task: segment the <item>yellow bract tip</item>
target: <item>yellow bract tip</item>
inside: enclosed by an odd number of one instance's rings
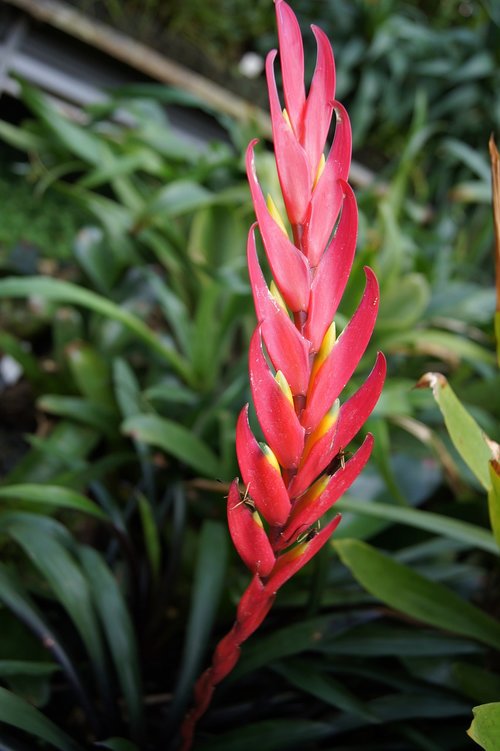
[[[322,475],[309,489],[300,499],[300,504],[301,508],[310,504],[314,503],[327,487],[331,479],[329,475]]]
[[[271,216],[278,225],[282,230],[284,234],[288,237],[288,235],[286,227],[282,217],[271,195],[269,193],[267,196],[267,207],[269,212]]]
[[[253,519],[256,524],[260,527],[263,528],[263,524],[259,514],[256,510],[252,514]]]
[[[332,426],[337,420],[340,407],[340,400],[336,399],[334,403],[330,409],[322,419],[314,432],[316,439],[317,440],[329,431]]]
[[[289,385],[282,371],[278,370],[275,375],[275,379],[279,386],[281,390],[293,407],[293,395]]]
[[[281,468],[279,463],[273,451],[267,444],[261,443],[260,445],[263,453],[266,459],[271,465],[274,468],[281,474]]]
[[[287,111],[285,107],[283,110],[283,116],[287,124],[292,131],[294,131],[293,130],[289,116]]]
[[[270,284],[269,292],[276,301],[281,308],[288,314],[288,309],[284,300],[277,286],[273,279]]]
[[[320,368],[331,352],[336,342],[336,328],[334,320],[327,330],[322,341],[322,343],[318,352],[315,357],[311,375],[311,383]]]
[[[321,157],[318,166],[313,188],[316,187],[317,184],[324,170],[326,162],[324,154],[321,154]]]
[[[329,411],[326,414],[312,433],[307,437],[304,449],[303,460],[304,462],[311,450],[318,440],[322,438],[330,429],[335,423],[338,417],[340,406],[340,400],[336,399]],[[311,489],[314,487],[314,484]]]

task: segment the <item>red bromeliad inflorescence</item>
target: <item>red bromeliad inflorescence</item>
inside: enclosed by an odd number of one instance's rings
[[[317,523],[356,479],[370,456],[373,440],[369,434],[351,459],[345,462],[343,450],[364,424],[379,398],[385,377],[385,359],[381,353],[363,385],[342,404],[339,398],[369,344],[377,313],[380,290],[374,273],[366,267],[366,286],[357,310],[338,338],[333,321],[350,273],[356,245],[358,216],[355,196],[347,182],[351,155],[351,130],[347,113],[335,99],[335,69],[331,45],[320,28],[312,27],[317,43],[317,63],[309,91],[305,95],[303,46],[299,25],[290,7],[282,0],[275,0],[285,107],[280,104],[274,73],[275,50],[268,54],[266,66],[276,165],[287,217],[286,224],[271,198],[265,199],[256,174],[253,141],[247,151],[247,171],[257,222],[250,229],[247,248],[248,266],[258,324],[250,342],[249,367],[252,398],[265,443],[258,443],[248,423],[248,404],[239,415],[236,433],[237,456],[246,492],[242,498],[236,479],[229,490],[227,512],[232,541],[253,577],[238,606],[235,623],[216,648],[211,666],[196,683],[194,709],[187,715],[182,729],[184,751],[190,748],[196,723],[207,708],[216,685],[235,667],[242,643],[259,627],[271,607],[278,589],[311,559],[329,539],[340,520],[339,514],[320,529]],[[268,287],[259,262],[255,238],[257,225],[274,281]],[[333,143],[325,159],[325,147],[334,114],[336,123]]]

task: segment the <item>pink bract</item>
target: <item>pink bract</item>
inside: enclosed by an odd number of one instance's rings
[[[320,28],[312,27],[317,46],[316,67],[307,95],[304,84],[304,56],[299,24],[285,0],[275,0],[285,102],[280,102],[274,70],[277,51],[269,52],[266,67],[276,166],[282,197],[267,202],[259,183],[254,156],[255,141],[250,142],[245,163],[257,222],[250,229],[247,248],[248,269],[258,323],[249,347],[250,384],[257,420],[266,443],[259,443],[248,421],[248,404],[242,410],[236,428],[237,456],[244,485],[242,497],[235,480],[228,495],[228,524],[235,547],[254,577],[241,598],[232,630],[219,642],[210,668],[200,677],[195,689],[195,706],[183,722],[183,750],[190,748],[196,723],[206,709],[215,686],[234,668],[243,642],[256,630],[269,611],[278,589],[311,559],[328,540],[341,520],[338,514],[321,527],[320,520],[355,480],[369,459],[374,439],[369,434],[349,460],[344,458],[346,445],[356,436],[374,408],[382,390],[386,371],[385,357],[379,353],[367,380],[346,400],[343,392],[365,353],[375,325],[379,299],[378,282],[372,270],[366,267],[366,287],[355,313],[337,337],[333,321],[351,271],[356,244],[358,216],[355,196],[347,182],[351,156],[351,129],[346,111],[335,99],[335,65],[330,43]],[[257,225],[274,283],[267,282],[258,257],[255,235]],[[327,141],[333,119],[336,127],[330,149]],[[284,206],[284,216],[275,206]]]

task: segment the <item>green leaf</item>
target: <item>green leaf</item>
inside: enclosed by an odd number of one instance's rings
[[[500,701],[494,703],[484,704],[473,708],[473,712],[474,718],[470,727],[467,732],[472,739],[486,751],[498,751],[498,746],[500,735]]]
[[[372,619],[374,614],[368,612],[359,611],[346,614],[339,613],[335,616],[323,616],[293,624],[277,630],[266,636],[258,636],[247,645],[236,668],[228,679],[230,681],[247,673],[267,665],[275,660],[298,654],[304,651],[322,651],[331,643],[342,634],[360,624]]]
[[[191,343],[192,335],[188,309],[184,302],[169,288],[164,280],[156,273],[150,271],[146,271],[145,276],[148,281],[169,324],[176,339],[178,345],[185,354],[190,358]]]
[[[370,721],[376,721],[375,717],[368,709],[365,704],[356,697],[339,682],[330,676],[326,676],[317,670],[313,669],[307,661],[295,660],[284,663],[276,663],[272,665],[273,670],[284,677],[294,686],[310,694],[325,703],[350,713],[358,715]]]
[[[105,237],[102,229],[95,226],[85,226],[78,232],[73,244],[73,252],[77,261],[90,279],[94,287],[100,292],[106,295],[110,295],[117,280],[121,265],[113,252],[113,244],[109,242],[109,237]]]
[[[495,358],[492,352],[475,342],[453,333],[434,329],[413,328],[402,332],[389,333],[384,336],[384,347],[386,351],[400,353],[409,351],[416,354],[429,354],[454,363],[459,359],[466,359],[474,368],[479,363],[494,364]]]
[[[403,524],[444,536],[448,538],[462,542],[490,553],[498,554],[498,548],[494,538],[487,530],[472,524],[446,516],[423,510],[375,502],[360,501],[356,499],[344,498],[336,504],[335,509],[341,512],[347,512]]]
[[[151,505],[145,496],[140,495],[138,501],[141,520],[146,549],[153,576],[155,580],[159,577],[161,562],[161,549],[159,532],[159,528],[156,522]]]
[[[343,563],[350,569],[352,574],[367,591],[391,607],[424,623],[474,639],[500,650],[500,624],[478,608],[463,600],[453,592],[442,585],[428,580],[408,567],[396,562],[388,556],[365,543],[355,540],[343,540],[332,543]]]
[[[35,566],[46,579],[60,603],[65,609],[75,625],[90,655],[98,678],[104,691],[108,692],[108,682],[106,672],[106,661],[101,636],[94,609],[90,587],[81,569],[65,547],[72,544],[72,539],[65,527],[51,519],[34,514],[9,512],[0,516],[0,528],[19,544]]]
[[[428,657],[432,659],[451,656],[476,654],[485,650],[476,643],[466,639],[422,628],[417,630],[385,623],[372,622],[360,625],[328,641],[319,648],[326,654],[359,657],[390,657],[396,655],[400,658],[405,657]]]
[[[141,751],[138,747],[130,741],[122,738],[110,738],[104,741],[96,742],[95,745],[99,748],[103,748],[110,749],[110,751]]]
[[[133,225],[133,215],[127,208],[120,203],[106,196],[90,191],[85,190],[78,185],[65,186],[65,192],[69,193],[72,199],[77,201],[102,224],[108,236],[116,242],[126,246],[125,251],[130,250],[126,245],[128,239],[128,235]]]
[[[219,602],[224,586],[227,561],[227,545],[228,537],[225,527],[219,523],[208,521],[204,523],[200,536],[192,589],[191,604],[185,640],[180,674],[169,716],[169,725],[173,726],[186,707],[190,690],[199,672],[213,626]]]
[[[138,381],[132,369],[126,360],[118,358],[113,362],[113,380],[117,402],[121,413],[124,418],[139,414],[143,411],[143,406]]]
[[[165,214],[170,217],[180,216],[179,215],[197,210],[212,203],[214,199],[214,194],[202,185],[198,183],[187,180],[179,180],[169,183],[161,188],[154,199],[149,205],[147,210],[147,214]]]
[[[44,508],[53,506],[59,508],[73,509],[93,516],[103,521],[109,521],[107,515],[93,502],[84,496],[68,488],[54,485],[16,484],[16,485],[5,486],[0,488],[0,498],[18,500],[26,504],[38,506]]]
[[[465,462],[486,490],[492,487],[489,472],[489,461],[494,458],[486,436],[474,419],[465,409],[454,393],[446,378],[441,373],[426,373],[417,383],[418,388],[431,388],[435,399],[444,417],[446,426],[453,444]]]
[[[454,687],[458,686],[461,692],[475,702],[488,703],[495,701],[500,695],[500,676],[483,668],[468,662],[458,662],[451,665],[451,671]]]
[[[46,394],[37,401],[37,407],[41,410],[50,414],[67,418],[100,431],[105,435],[111,437],[115,435],[116,413],[111,409],[91,402],[87,399],[50,394]]]
[[[98,721],[95,715],[95,710],[88,696],[71,659],[59,641],[57,636],[34,604],[17,576],[4,565],[0,563],[0,599],[16,618],[25,624],[57,662],[64,672],[67,681],[78,698],[79,705],[83,708],[93,729],[98,727]]]
[[[496,542],[500,547],[500,461],[492,460],[488,463],[491,485],[488,491],[488,503],[490,522],[491,526]]]
[[[91,402],[105,408],[112,408],[114,401],[111,386],[111,376],[109,364],[106,358],[91,345],[85,342],[79,341],[71,343],[66,349],[66,356],[70,371],[80,393]]]
[[[155,415],[143,415],[132,416],[124,422],[122,428],[123,432],[138,441],[158,447],[203,475],[215,478],[220,477],[220,471],[218,459],[208,447],[196,436],[183,426],[172,421]]]
[[[206,390],[212,388],[217,376],[218,361],[223,345],[220,308],[220,303],[222,292],[220,285],[215,282],[209,282],[204,285],[200,291],[192,332],[192,339],[191,343],[193,367],[197,375],[199,383]]]
[[[217,738],[199,745],[199,751],[250,751],[283,751],[283,749],[306,748],[314,741],[329,737],[331,733],[331,724],[301,719],[288,718],[284,720],[271,720],[250,724],[245,724],[244,729],[240,728],[228,732],[223,735],[217,734]]]
[[[80,305],[119,322],[132,332],[173,367],[179,375],[189,383],[190,377],[190,372],[183,358],[173,349],[161,339],[145,324],[137,317],[124,308],[119,306],[94,292],[66,281],[47,277],[35,276],[33,277],[6,277],[0,281],[0,298],[40,296],[45,299],[68,304]]]
[[[198,398],[196,393],[175,382],[161,382],[148,388],[143,392],[144,398],[150,401],[158,401],[173,402],[179,404],[188,404],[192,405],[197,402]]]
[[[70,153],[74,154],[90,164],[99,165],[106,159],[112,156],[110,149],[103,139],[96,136],[86,127],[82,127],[72,123],[61,114],[45,95],[36,89],[21,81],[22,96],[24,101],[30,108],[43,122],[48,129],[58,138],[60,142]]]
[[[4,688],[0,687],[0,722],[7,724],[20,729],[39,739],[51,744],[61,751],[83,751],[81,747],[39,711],[30,704]]]
[[[17,149],[28,152],[39,152],[47,147],[47,140],[39,135],[31,132],[22,127],[17,127],[1,119],[0,124],[0,137],[7,143]]]
[[[496,311],[494,318],[494,326],[496,345],[497,363],[500,368],[500,311]]]
[[[384,289],[381,298],[379,315],[376,328],[380,331],[399,329],[406,329],[412,326],[421,319],[430,299],[430,291],[429,284],[422,274],[410,273],[396,279],[389,287]]]
[[[50,676],[61,668],[55,663],[20,660],[0,660],[0,677],[23,676]]]
[[[442,142],[442,148],[457,158],[470,168],[470,170],[475,173],[478,178],[482,179],[485,183],[489,183],[491,178],[491,173],[490,166],[486,158],[481,151],[475,149],[466,143],[453,138],[445,138]],[[459,80],[463,80],[461,74]]]
[[[88,580],[92,585],[91,596],[103,627],[129,713],[131,726],[135,735],[139,734],[143,724],[142,707],[142,691],[137,646],[132,622],[122,594],[113,575],[99,554],[90,547],[79,546],[79,556]]]

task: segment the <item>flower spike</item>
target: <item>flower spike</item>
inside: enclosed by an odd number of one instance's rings
[[[285,109],[281,105],[274,72],[275,50],[267,55],[266,69],[276,166],[287,217],[281,216],[271,198],[267,202],[260,186],[254,162],[255,140],[249,144],[246,159],[247,174],[257,222],[273,280],[267,283],[260,264],[255,241],[255,223],[250,229],[247,246],[248,271],[258,323],[249,346],[249,371],[253,403],[265,443],[259,443],[248,423],[248,404],[241,410],[236,429],[236,452],[245,490],[242,496],[235,480],[229,490],[227,510],[229,529],[236,549],[253,576],[240,600],[233,627],[217,646],[210,666],[199,679],[194,689],[194,706],[182,726],[183,751],[190,749],[196,724],[209,705],[215,687],[236,665],[242,644],[259,627],[269,611],[279,589],[325,545],[340,522],[339,514],[321,526],[321,519],[356,479],[370,457],[374,438],[369,433],[355,454],[345,453],[348,443],[356,436],[376,405],[385,379],[386,363],[380,352],[369,376],[346,401],[342,393],[368,346],[375,323],[379,298],[378,282],[372,270],[365,269],[366,285],[361,301],[347,326],[337,336],[334,319],[352,268],[359,222],[356,201],[348,182],[352,140],[348,115],[335,98],[335,70],[333,54],[325,33],[313,26],[317,47],[316,66],[307,96],[304,81],[304,56],[300,27],[286,0],[275,0]],[[327,138],[333,114],[336,122],[333,144],[328,149]]]

